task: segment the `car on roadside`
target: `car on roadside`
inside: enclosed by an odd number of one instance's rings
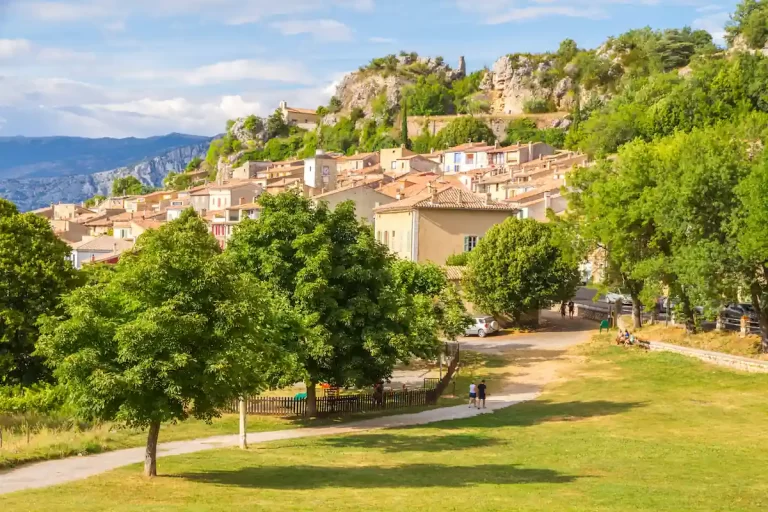
[[[746,316],[750,318],[750,321],[757,322],[759,318],[752,305],[748,303],[730,303],[722,311],[723,318],[727,321],[740,322],[742,316]]]
[[[632,305],[632,300],[630,296],[617,292],[607,292],[604,298],[604,302],[611,304],[617,304]]]
[[[492,334],[499,331],[499,323],[491,316],[479,316],[474,318],[474,324],[468,327],[465,331],[465,336],[477,335],[477,336],[482,338],[489,334]]]

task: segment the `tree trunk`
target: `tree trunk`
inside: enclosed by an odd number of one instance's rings
[[[239,411],[240,419],[239,423],[240,437],[240,449],[247,449],[247,416],[246,401],[244,398],[240,398],[239,403]]]
[[[694,316],[694,312],[691,306],[690,301],[683,293],[682,301],[681,302],[683,310],[683,314],[685,318],[685,326],[687,334],[696,334],[696,325]]]
[[[761,336],[760,353],[768,353],[768,305],[763,303],[761,300],[761,289],[759,283],[753,282],[750,289],[752,301],[752,305],[758,316]]]
[[[447,368],[444,376],[438,383],[435,389],[437,398],[440,397],[450,382],[457,370],[459,365],[460,359],[460,348],[459,348]]]
[[[160,421],[153,421],[150,425],[147,440],[144,471],[145,476],[149,477],[153,477],[157,476],[156,464],[157,454],[157,448],[160,426]]]
[[[309,417],[316,417],[317,415],[316,388],[317,384],[314,380],[306,382],[307,392],[307,413]]]
[[[638,329],[642,327],[642,315],[641,304],[638,298],[632,296],[632,319],[634,328]],[[621,308],[621,305],[617,303],[617,308]]]

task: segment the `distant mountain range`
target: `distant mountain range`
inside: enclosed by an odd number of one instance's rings
[[[10,137],[0,138],[0,197],[13,201],[22,211],[31,210],[57,202],[78,202],[97,194],[109,195],[113,179],[133,175],[147,185],[160,186],[168,172],[183,170],[194,157],[205,157],[211,138],[173,133],[168,135],[143,139],[132,138],[122,139],[93,139],[69,137],[48,137],[40,138]]]

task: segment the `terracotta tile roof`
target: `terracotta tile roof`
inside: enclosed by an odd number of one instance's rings
[[[131,224],[134,224],[144,229],[157,229],[165,223],[157,220],[145,219],[136,219],[131,222]]]
[[[495,145],[484,145],[482,146],[474,147],[465,151],[465,153],[469,153],[486,152],[493,150],[498,149]]]
[[[502,173],[504,174],[499,174],[491,176],[487,176],[481,179],[478,183],[483,185],[492,184],[497,184],[504,183],[512,179],[512,175],[508,173]]]
[[[451,175],[441,176],[434,173],[407,173],[404,177],[380,187],[380,192],[395,198],[399,195],[403,198],[407,197],[411,197],[422,192],[428,187],[429,183],[433,183],[437,186],[444,186],[448,185],[466,190],[457,175]]]
[[[516,211],[515,207],[507,203],[489,201],[485,198],[471,193],[462,188],[447,186],[438,190],[434,198],[431,190],[427,190],[414,196],[373,209],[376,213],[390,211],[407,210],[424,208],[433,209],[487,210]]]
[[[252,202],[247,203],[233,206],[228,208],[230,210],[234,210],[255,209],[260,209],[261,207],[258,203]]]
[[[258,185],[255,181],[251,180],[234,180],[229,182],[222,185],[210,185],[208,190],[230,190],[250,185],[256,186]]]
[[[369,185],[376,183],[376,181],[380,181],[380,179],[372,181],[366,180],[361,180],[346,186],[337,188],[337,189],[316,195],[311,198],[314,199],[320,199],[326,197],[331,196],[338,193],[359,188],[365,187],[382,195],[382,193]]]
[[[565,180],[558,180],[552,179],[547,182],[527,192],[522,193],[509,198],[506,201],[510,203],[523,203],[530,199],[536,199],[538,195],[542,194],[546,192],[559,191],[561,187],[565,185]]]
[[[317,111],[315,110],[301,108],[287,107],[286,106],[286,111],[288,112],[301,114],[312,115],[317,115]]]
[[[353,155],[345,156],[338,159],[340,161],[352,161],[366,159],[374,156],[378,156],[378,152],[370,152],[368,153],[362,153]]]
[[[300,178],[295,178],[285,177],[277,180],[273,182],[267,183],[267,188],[275,188],[288,186],[300,181],[304,181]]]
[[[487,146],[487,144],[483,142],[468,142],[470,143],[465,143],[454,147],[443,150],[443,153],[451,153],[465,151],[470,150],[474,148]]]
[[[467,267],[461,266],[443,266],[448,280],[456,281],[462,279],[465,271]]]
[[[83,241],[72,246],[74,250],[83,251],[103,251],[116,252],[116,250],[120,252],[131,249],[135,243],[129,240],[117,239],[108,235],[102,235],[102,236],[89,240]]]

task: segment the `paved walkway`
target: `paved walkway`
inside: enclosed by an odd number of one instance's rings
[[[465,405],[435,409],[418,413],[375,418],[342,425],[256,433],[248,434],[248,444],[255,444],[279,440],[337,435],[388,428],[393,428],[466,418],[486,413],[537,398],[542,386],[556,378],[552,363],[565,347],[579,343],[587,339],[595,324],[577,320],[565,322],[546,312],[544,317],[551,321],[551,329],[547,332],[499,337],[475,338],[464,345],[467,349],[480,351],[512,348],[542,352],[553,351],[551,356],[538,357],[536,364],[530,365],[526,373],[515,378],[504,391],[504,395],[491,396],[487,401],[487,409],[470,408]],[[47,461],[29,465],[0,474],[0,494],[56,485],[83,479],[130,464],[144,462],[144,447],[114,451],[90,456]],[[227,435],[194,440],[163,443],[158,446],[158,457],[173,456],[239,445],[239,435]],[[537,365],[541,371],[530,371]]]

